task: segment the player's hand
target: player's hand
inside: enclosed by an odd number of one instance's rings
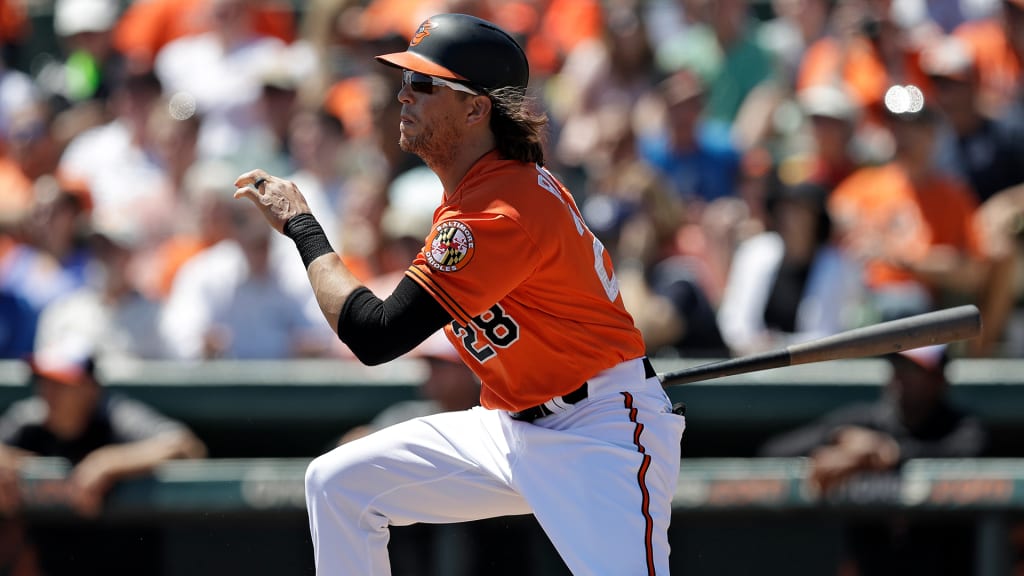
[[[257,169],[241,175],[235,181],[236,190],[233,198],[248,198],[258,207],[270,225],[279,232],[283,233],[284,227],[289,219],[299,214],[311,212],[305,198],[293,182],[272,176],[262,170]]]

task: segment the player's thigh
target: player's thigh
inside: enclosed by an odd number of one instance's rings
[[[638,394],[601,400],[598,406],[586,406],[578,424],[563,430],[533,430],[524,434],[524,453],[515,468],[516,484],[530,503],[539,522],[566,563],[576,576],[604,574],[667,574],[669,549],[667,535],[680,464],[680,442],[685,420],[672,412],[667,400],[660,399],[657,394]]]
[[[391,525],[402,525],[420,522],[454,522],[529,512],[523,499],[509,487],[508,449],[501,423],[493,413],[479,409],[440,414],[419,418],[390,427],[341,446],[315,459],[306,472],[307,505],[323,498],[346,514],[359,516],[368,512],[387,517]]]

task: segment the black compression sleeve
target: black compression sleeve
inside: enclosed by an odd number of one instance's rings
[[[394,292],[385,300],[381,300],[365,287],[357,288],[346,300],[339,316],[338,327],[338,336],[364,364],[375,365],[390,361],[409,351],[453,319],[447,311],[419,285],[408,277],[404,277]]]

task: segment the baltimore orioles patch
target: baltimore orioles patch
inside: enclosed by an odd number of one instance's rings
[[[471,229],[465,224],[458,221],[446,221],[437,225],[432,231],[427,240],[426,261],[434,269],[444,272],[454,272],[464,267],[471,259],[475,251],[475,245]]]

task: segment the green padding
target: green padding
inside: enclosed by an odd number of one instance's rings
[[[735,459],[683,459],[674,505],[676,510],[693,512],[834,510],[839,511],[864,510],[951,511],[1024,511],[1024,459],[917,460],[909,462],[900,474],[873,474],[853,479],[837,492],[823,498],[808,491],[803,482],[805,463],[803,459]],[[201,461],[176,461],[165,464],[154,475],[118,484],[108,499],[106,513],[111,516],[140,515],[200,515],[214,513],[257,513],[304,510],[303,476],[309,459],[216,459]],[[28,512],[66,512],[62,488],[67,466],[57,459],[37,459],[23,469],[21,479]]]

